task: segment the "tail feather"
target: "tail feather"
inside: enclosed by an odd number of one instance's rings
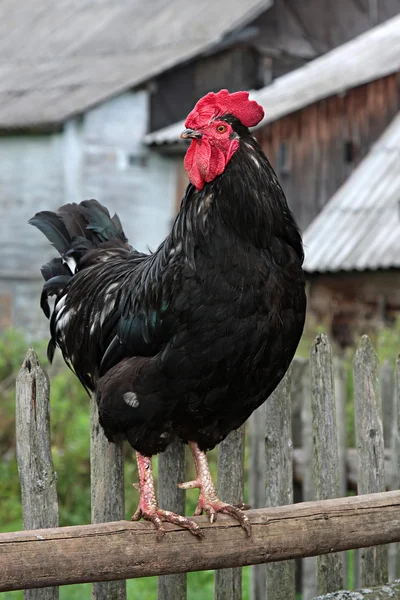
[[[90,238],[91,241],[95,241],[94,238],[87,229],[88,224],[84,214],[82,212],[79,205],[75,203],[71,203],[62,206],[57,210],[57,214],[63,222],[69,233],[71,238],[75,237]]]
[[[104,242],[114,238],[118,238],[125,242],[128,241],[123,231],[119,218],[115,214],[112,219],[108,210],[98,202],[95,200],[90,200],[88,201],[84,201],[80,204],[82,212],[87,220],[87,229],[97,235],[100,241]]]
[[[71,238],[66,227],[57,214],[50,211],[41,211],[29,220],[29,224],[36,226],[47,238],[58,251],[60,254],[64,254],[69,249],[71,242]]]
[[[43,287],[40,304],[43,311],[48,319],[50,315],[49,297],[54,295],[59,296],[75,272],[77,265],[89,251],[101,245],[105,246],[113,240],[124,243],[128,241],[124,233],[119,217],[115,215],[111,218],[108,210],[94,199],[84,201],[79,204],[73,203],[63,205],[56,212],[46,211],[37,212],[28,222],[40,230],[60,253],[61,258],[55,258],[41,267],[41,273],[46,282]],[[54,353],[55,346],[50,342],[48,350],[49,361]],[[83,260],[80,266],[84,267]]]
[[[55,258],[50,261],[41,267],[41,273],[45,281],[47,281],[57,276],[71,276],[71,273],[67,265],[63,262],[61,258]]]
[[[51,296],[60,294],[68,283],[71,278],[71,274],[67,275],[61,275],[53,277],[46,282],[43,287],[40,301],[40,305],[46,317],[50,319],[50,308],[49,304],[48,299]]]
[[[72,247],[74,239],[78,238],[92,242],[90,248],[115,238],[125,243],[127,242],[119,217],[115,215],[111,218],[108,210],[97,201],[93,199],[84,201],[79,204],[72,203],[61,206],[56,212],[42,211],[33,216],[28,222],[40,230],[56,248],[63,257]]]

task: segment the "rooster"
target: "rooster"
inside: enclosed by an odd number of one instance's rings
[[[251,532],[249,520],[241,508],[225,503],[218,497],[209,471],[206,454],[236,428],[240,427],[274,390],[288,369],[302,333],[306,307],[302,239],[275,173],[249,128],[262,121],[263,109],[244,92],[219,91],[199,100],[187,119],[181,137],[192,141],[183,162],[190,181],[170,234],[153,254],[140,253],[129,245],[118,217],[94,200],[61,206],[56,212],[43,211],[36,214],[29,222],[43,232],[61,255],[41,267],[45,281],[40,303],[51,324],[48,357],[51,362],[57,346],[87,391],[96,395],[101,427],[110,441],[126,439],[137,452],[140,499],[134,520],[142,518],[152,521],[160,537],[166,532],[162,522],[176,523],[201,538],[201,528],[191,519],[158,507],[152,470],[152,456],[163,451],[176,437],[189,445],[195,461],[196,480],[180,484],[183,489],[200,488],[196,515],[206,512],[212,523],[220,512],[236,518],[249,536]],[[51,311],[48,297],[55,295],[55,302]]]

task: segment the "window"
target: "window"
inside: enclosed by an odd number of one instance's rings
[[[343,154],[344,158],[344,162],[347,164],[351,164],[355,162],[356,158],[357,151],[357,147],[355,143],[353,141],[349,140],[344,143]]]

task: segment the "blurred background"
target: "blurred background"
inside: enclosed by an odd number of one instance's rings
[[[0,531],[22,529],[14,441],[15,378],[29,343],[33,343],[44,362],[48,322],[40,310],[41,267],[53,254],[44,236],[26,222],[38,210],[54,210],[64,203],[94,197],[119,215],[132,245],[140,250],[155,249],[169,231],[187,183],[182,160],[187,147],[179,137],[185,117],[202,94],[226,87],[232,92],[245,88],[265,108],[265,118],[254,131],[276,171],[304,234],[309,305],[306,331],[299,353],[306,355],[315,332],[326,330],[338,351],[349,362],[361,333],[372,335],[381,357],[394,357],[398,351],[400,298],[400,17],[400,0],[186,0],[61,0],[0,0],[0,481]],[[52,368],[52,441],[59,486],[61,525],[86,523],[90,521],[89,460],[89,408],[84,392],[59,361]],[[207,599],[206,588],[213,585],[211,573],[189,574],[189,599]],[[153,600],[157,594],[154,580],[142,580],[131,591],[144,600]],[[63,588],[61,599],[90,598],[89,586]],[[127,461],[127,486],[134,480],[133,460]],[[0,594],[9,600],[23,597],[18,593]],[[129,490],[129,512],[137,501]]]

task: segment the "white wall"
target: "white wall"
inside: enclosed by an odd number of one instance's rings
[[[65,202],[78,202],[86,198],[94,197],[107,206],[111,213],[118,212],[131,244],[140,250],[155,249],[169,231],[174,212],[175,198],[176,164],[173,158],[158,156],[142,145],[141,141],[147,129],[148,111],[147,91],[126,93],[91,110],[81,117],[74,118],[65,124],[63,132],[54,134],[10,136],[0,137],[0,301],[12,297],[12,323],[21,327],[33,336],[46,334],[48,325],[39,307],[39,290],[41,286],[40,266],[57,254],[42,234],[26,222],[39,210],[55,210]]]
[[[146,91],[126,93],[90,111],[85,115],[82,128],[83,160],[83,197],[95,197],[111,211],[119,214],[130,243],[139,250],[146,250],[147,245],[154,249],[168,233],[174,210],[176,170],[174,160],[154,154],[140,143],[147,130],[148,112],[148,96]]]

